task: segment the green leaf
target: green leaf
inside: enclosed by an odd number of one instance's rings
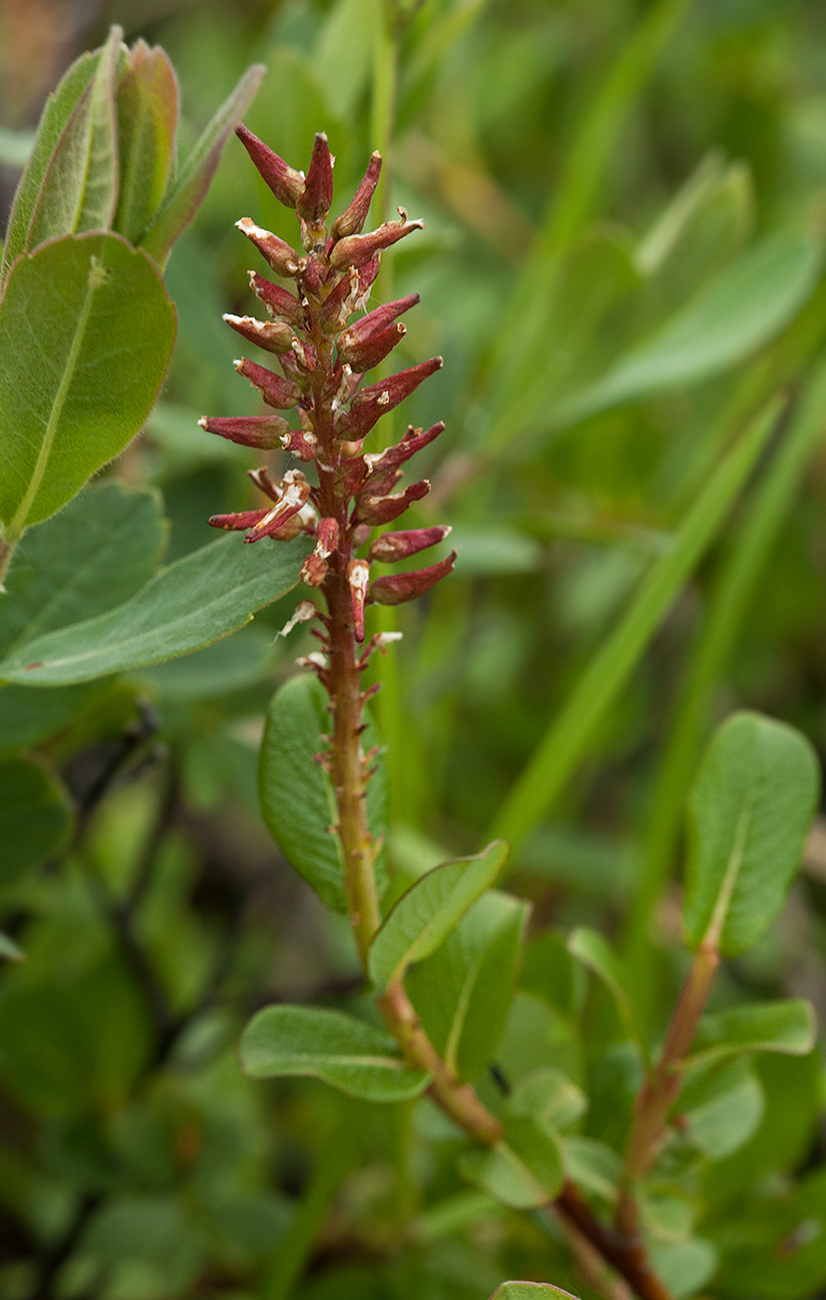
[[[17,962],[25,960],[25,955],[15,942],[7,935],[0,930],[0,958]]]
[[[691,1081],[682,1091],[678,1105],[680,1114],[680,1136],[702,1152],[710,1161],[722,1160],[749,1141],[761,1123],[765,1109],[765,1100],[762,1088],[749,1061],[737,1060],[720,1069],[704,1071],[699,1079]]]
[[[565,707],[552,722],[495,819],[493,835],[509,840],[514,854],[525,837],[539,823],[587,753],[594,731],[619,694],[630,673],[642,657],[654,633],[687,579],[717,534],[773,430],[779,406],[773,401],[753,420],[723,460],[682,521],[669,551],[652,565],[622,620],[593,656],[568,697]]]
[[[168,526],[162,517],[160,497],[152,491],[132,491],[114,482],[83,491],[55,516],[29,530],[17,545],[5,580],[6,594],[0,596],[0,655],[5,656],[39,635],[94,617],[122,604],[138,591],[154,574],[167,540]]]
[[[73,822],[73,814],[67,795],[60,785],[38,764],[24,759],[14,758],[0,762],[0,843],[3,847],[0,859],[0,884],[9,884],[29,867],[36,865],[61,848],[69,836]]]
[[[133,244],[137,246],[161,203],[170,173],[173,167],[179,96],[175,72],[164,50],[159,47],[151,48],[140,39],[131,50],[118,84],[116,101],[121,174],[117,211],[113,222],[114,228]]]
[[[428,1085],[430,1076],[426,1071],[408,1069],[397,1053],[395,1042],[383,1031],[340,1012],[316,1008],[280,1005],[265,1008],[252,1018],[244,1032],[240,1046],[241,1066],[250,1077],[263,1078],[303,1075],[319,1078],[349,1095],[367,1100],[386,1102],[405,1100],[418,1096]]]
[[[219,162],[226,140],[240,122],[255,95],[265,71],[264,65],[254,65],[245,73],[232,93],[218,110],[197,142],[142,240],[142,245],[159,265],[163,265],[175,241],[192,220],[206,193]]]
[[[89,230],[104,230],[109,228],[117,200],[118,181],[117,131],[114,92],[116,62],[121,54],[121,29],[114,26],[96,64],[94,74],[74,107],[46,169],[34,208],[25,248],[30,251],[46,241]]]
[[[816,1022],[813,1008],[806,999],[790,999],[781,1001],[747,1005],[703,1017],[686,1064],[692,1066],[746,1053],[766,1051],[803,1057],[812,1050],[816,1040]]]
[[[478,1078],[494,1058],[501,1039],[513,994],[529,908],[528,904],[493,889],[479,898],[444,942],[429,958],[407,971],[406,989],[434,1046],[463,1082]]]
[[[441,865],[417,880],[395,905],[374,937],[369,954],[369,973],[379,992],[383,992],[389,984],[402,977],[408,966],[427,957],[441,945],[471,906],[499,877],[507,860],[508,846],[503,842],[495,842],[477,855]]]
[[[619,1154],[605,1143],[593,1138],[576,1135],[562,1139],[563,1157],[567,1175],[577,1186],[600,1197],[609,1203],[615,1202],[623,1169],[623,1161]]]
[[[685,1300],[696,1295],[715,1274],[718,1264],[717,1252],[712,1242],[699,1238],[692,1238],[687,1241],[678,1243],[650,1242],[649,1249],[653,1269],[664,1284],[668,1292],[676,1300]]]
[[[601,934],[586,927],[579,927],[569,936],[568,949],[576,957],[602,981],[614,998],[627,1031],[636,1044],[644,1060],[649,1061],[648,1048],[638,1023],[628,987],[629,977],[623,961]]]
[[[56,90],[49,95],[42,114],[31,156],[16,190],[9,219],[5,243],[0,286],[4,285],[13,264],[30,246],[29,233],[50,161],[68,121],[95,74],[102,50],[80,56],[65,73]]]
[[[775,336],[799,310],[814,290],[822,260],[821,243],[811,235],[781,231],[758,242],[706,287],[656,334],[625,357],[598,382],[563,405],[556,414],[561,421],[570,423],[622,402],[636,400],[671,387],[696,383],[735,365]]]
[[[565,1300],[577,1300],[573,1295],[549,1284],[530,1282],[517,1282],[512,1281],[501,1284],[490,1300],[557,1300],[561,1298]]]
[[[463,1177],[502,1204],[519,1209],[539,1208],[557,1195],[564,1181],[564,1167],[561,1146],[553,1134],[526,1116],[507,1116],[504,1123],[504,1139],[489,1149],[466,1152],[459,1158],[458,1167]]]
[[[330,909],[346,914],[348,906],[344,888],[344,873],[338,838],[329,831],[336,821],[335,796],[329,776],[314,759],[325,746],[322,736],[330,727],[326,693],[313,675],[303,674],[289,680],[273,698],[268,711],[260,755],[259,786],[263,819],[292,867],[311,885]],[[369,828],[374,840],[383,835],[386,812],[386,783],[382,764],[367,785],[367,815]],[[362,739],[366,751],[378,741],[368,717],[368,728]],[[377,884],[381,892],[387,880],[381,855],[377,864]]]
[[[80,682],[111,673],[162,662],[208,645],[249,622],[256,611],[282,597],[297,584],[299,570],[308,549],[305,539],[247,547],[235,536],[226,536],[180,559],[157,574],[132,599],[103,615],[36,637],[0,662],[0,681],[19,681],[35,687]]]
[[[62,731],[76,720],[99,695],[107,690],[109,683],[99,681],[45,691],[32,691],[28,686],[5,686],[0,691],[0,756],[11,754],[20,749],[32,747]]]
[[[575,1122],[586,1112],[588,1104],[585,1094],[562,1072],[553,1068],[544,1068],[522,1077],[513,1087],[506,1104],[507,1111],[512,1115],[528,1115],[541,1127],[549,1126],[554,1130],[566,1127]]]
[[[682,920],[688,943],[695,948],[705,942],[729,956],[739,953],[754,945],[777,916],[797,868],[815,810],[819,786],[817,759],[808,741],[794,729],[751,712],[734,714],[717,732],[707,750],[689,799],[690,846]]]
[[[175,313],[156,269],[144,253],[132,249],[119,236],[91,234],[57,240],[22,258],[14,267],[0,306],[0,458],[4,464],[0,488],[0,520],[6,527],[6,540],[15,541],[27,527],[48,517],[71,499],[90,475],[119,453],[138,430],[152,406],[164,376],[175,335]]]

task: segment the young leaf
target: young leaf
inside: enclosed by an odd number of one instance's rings
[[[406,989],[435,1047],[463,1082],[478,1078],[494,1058],[505,1025],[514,989],[529,905],[497,890],[486,892],[463,917],[454,931],[430,957],[407,971]]]
[[[299,569],[308,549],[303,539],[278,543],[259,552],[259,547],[242,547],[236,538],[227,535],[159,571],[131,600],[104,614],[33,638],[0,662],[0,681],[16,681],[32,686],[51,686],[80,682],[111,673],[157,663],[206,646],[249,622],[255,611],[282,597],[297,584]]]
[[[174,162],[174,149],[178,115],[179,93],[175,72],[166,54],[160,47],[151,48],[139,39],[131,50],[117,88],[117,112],[120,159],[120,182],[118,204],[113,227],[133,244],[137,246],[160,205]]]
[[[738,713],[723,724],[708,747],[689,799],[690,846],[682,920],[688,943],[693,949],[705,942],[729,956],[739,953],[754,945],[777,916],[798,865],[816,805],[819,783],[817,758],[807,740],[793,728],[752,713]]]
[[[490,1300],[561,1300],[578,1300],[573,1295],[549,1284],[544,1283],[511,1281],[501,1284]]]
[[[0,656],[5,656],[34,637],[94,617],[122,604],[147,583],[154,573],[167,540],[168,526],[162,518],[160,497],[153,490],[131,491],[112,481],[82,492],[63,511],[27,532],[16,548],[5,580],[6,594],[0,597]]]
[[[395,1042],[384,1032],[343,1013],[319,1008],[279,1005],[265,1008],[250,1021],[241,1039],[240,1056],[244,1072],[255,1079],[300,1075],[317,1077],[349,1095],[371,1101],[386,1102],[405,1100],[418,1096],[429,1084],[428,1072],[409,1069],[395,1052]]]
[[[584,1093],[560,1071],[553,1068],[545,1068],[524,1076],[515,1084],[507,1100],[506,1109],[509,1114],[530,1116],[540,1127],[563,1128],[575,1122],[586,1112],[588,1103]]]
[[[2,847],[0,858],[0,884],[6,884],[14,880],[27,868],[38,864],[62,847],[70,832],[73,821],[72,809],[65,791],[39,764],[24,759],[13,758],[0,762],[0,843]]]
[[[797,1056],[807,1055],[812,1049],[816,1040],[816,1021],[812,1005],[804,998],[742,1006],[702,1017],[691,1053],[686,1062],[687,1067],[753,1052],[771,1052]]]
[[[0,308],[0,458],[4,464],[0,488],[0,518],[9,541],[17,540],[26,527],[47,518],[72,498],[90,475],[119,453],[138,430],[152,406],[164,376],[175,335],[175,314],[155,266],[116,235],[91,234],[57,240],[20,259],[12,270]]]
[[[563,1158],[567,1175],[579,1188],[593,1193],[609,1203],[616,1201],[623,1168],[623,1161],[614,1148],[594,1138],[575,1135],[562,1139]]]
[[[28,251],[48,240],[85,231],[108,229],[115,209],[118,191],[117,129],[114,93],[116,63],[122,55],[121,45],[122,29],[114,26],[96,64],[94,74],[72,111],[47,166],[34,207],[26,241]]]
[[[218,110],[199,139],[163,202],[142,240],[142,245],[159,266],[163,266],[174,243],[193,218],[208,189],[228,137],[240,122],[255,95],[265,71],[264,65],[255,65],[246,72],[231,94]]]
[[[335,798],[329,776],[314,759],[326,746],[322,736],[330,727],[325,691],[313,676],[303,674],[289,680],[274,696],[268,711],[259,763],[259,788],[263,818],[288,861],[332,910],[347,914],[348,906],[343,883],[343,867],[338,840],[330,831],[336,820]],[[382,763],[367,786],[367,816],[371,834],[376,840],[384,834],[386,786]],[[362,740],[365,750],[370,749],[378,740],[370,722]],[[376,870],[380,891],[386,882],[381,856]]]
[[[504,1139],[490,1149],[467,1152],[460,1157],[458,1167],[463,1177],[504,1205],[520,1209],[539,1208],[557,1195],[564,1181],[564,1164],[559,1140],[548,1130],[538,1125],[528,1116],[506,1116],[504,1124]]]
[[[475,901],[494,884],[504,867],[509,847],[500,840],[490,845],[478,855],[444,864],[423,876],[399,899],[376,934],[369,953],[369,973],[381,993],[396,979],[401,978],[409,965],[425,958],[437,949]]]
[[[637,399],[670,387],[697,382],[736,364],[776,335],[809,298],[815,286],[823,257],[820,241],[808,234],[781,231],[760,241],[706,287],[651,338],[632,351],[591,388],[575,396],[558,410],[555,418],[568,424],[619,403]]]
[[[586,927],[579,927],[569,936],[568,950],[596,975],[602,981],[614,998],[627,1031],[637,1046],[644,1060],[648,1061],[648,1049],[637,1020],[627,985],[628,977],[621,958],[614,951],[602,935]]]
[[[40,122],[30,158],[16,190],[8,223],[0,281],[0,287],[4,286],[12,265],[30,247],[29,234],[37,203],[52,156],[68,121],[96,72],[102,50],[80,56],[65,73],[56,90],[49,95]]]

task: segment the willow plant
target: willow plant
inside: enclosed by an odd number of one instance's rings
[[[312,1074],[356,1097],[392,1103],[426,1093],[472,1142],[459,1160],[463,1175],[507,1206],[550,1211],[568,1235],[581,1270],[591,1284],[615,1296],[611,1274],[643,1300],[668,1300],[671,1292],[652,1264],[645,1229],[645,1180],[680,1124],[674,1107],[686,1079],[701,1080],[708,1062],[757,1050],[808,1051],[814,1030],[804,1003],[777,1004],[774,1037],[764,1022],[705,1023],[705,1051],[691,1056],[719,958],[754,943],[778,911],[798,861],[817,793],[816,767],[805,741],[790,729],[749,713],[733,718],[716,738],[697,783],[691,808],[694,843],[683,920],[693,962],[661,1050],[655,1059],[636,1025],[616,956],[599,934],[580,929],[571,937],[570,950],[612,990],[640,1053],[644,1073],[626,1151],[615,1155],[612,1223],[598,1206],[607,1178],[605,1154],[561,1139],[560,1130],[582,1109],[558,1070],[540,1070],[512,1083],[494,1061],[515,986],[527,906],[493,888],[504,869],[508,845],[498,840],[477,855],[425,872],[383,909],[382,839],[371,814],[371,790],[380,750],[371,740],[364,675],[373,655],[395,634],[365,632],[366,606],[412,601],[450,574],[455,552],[423,568],[374,577],[373,565],[400,562],[442,542],[451,530],[443,525],[373,533],[396,521],[430,490],[426,479],[397,488],[405,463],[436,439],[445,427],[413,428],[387,449],[364,450],[377,423],[442,366],[438,356],[368,384],[364,375],[382,364],[406,333],[401,316],[419,301],[415,294],[367,310],[383,251],[422,226],[406,215],[363,232],[382,162],[375,153],[350,205],[332,221],[333,163],[325,135],[317,135],[306,178],[243,126],[237,132],[272,193],[299,219],[300,250],[245,217],[237,225],[291,291],[253,272],[250,281],[268,319],[229,315],[224,318],[242,337],[275,356],[279,372],[244,357],[235,364],[275,412],[298,409],[297,429],[281,413],[201,420],[205,430],[255,449],[288,453],[300,463],[275,478],[263,467],[250,473],[267,502],[255,509],[212,517],[214,527],[245,532],[244,541],[311,539],[300,575],[317,596],[301,600],[290,624],[309,622],[320,649],[299,659],[320,684],[273,701],[262,761],[262,801],[268,822],[290,860],[331,906],[349,916],[366,980],[387,1030],[334,1010],[278,1005],[259,1012],[243,1034],[242,1063],[252,1076]],[[506,1283],[501,1296],[564,1295],[552,1284]],[[465,963],[458,994],[445,967],[432,963],[455,936],[454,965]],[[499,936],[486,950],[468,922],[488,906],[482,928]],[[326,698],[330,729],[318,733],[310,704]],[[301,769],[299,733],[306,723],[312,738]],[[478,971],[488,963],[484,997]]]

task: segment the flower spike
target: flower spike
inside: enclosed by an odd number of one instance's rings
[[[396,487],[407,461],[444,431],[441,423],[425,431],[411,426],[399,443],[382,451],[364,453],[363,443],[381,417],[401,403],[443,365],[436,356],[368,385],[363,376],[386,358],[406,333],[400,318],[420,301],[417,293],[380,305],[370,302],[382,252],[423,226],[400,209],[400,219],[363,231],[381,170],[381,157],[375,153],[350,204],[328,225],[333,198],[333,160],[325,134],[316,135],[306,178],[243,126],[238,135],[268,186],[282,203],[295,209],[302,239],[295,247],[247,217],[236,223],[278,276],[294,280],[290,290],[253,271],[249,282],[268,319],[229,313],[224,319],[237,334],[277,357],[278,372],[244,356],[234,365],[275,412],[297,408],[297,428],[278,413],[201,420],[202,428],[239,444],[314,463],[313,484],[296,468],[276,471],[263,467],[250,471],[250,478],[266,500],[264,507],[212,517],[212,526],[243,532],[249,544],[268,536],[277,540],[306,535],[314,542],[300,569],[302,581],[319,592],[317,635],[323,655],[312,663],[334,698],[342,675],[349,673],[345,707],[355,709],[352,735],[361,735],[361,712],[367,693],[357,688],[358,676],[378,642],[371,637],[367,650],[355,651],[365,640],[365,609],[370,603],[399,604],[426,590],[452,569],[454,555],[418,572],[370,579],[371,561],[392,564],[442,542],[451,530],[441,525],[390,532],[371,539],[372,530],[392,523],[427,494],[431,485],[424,479]],[[336,763],[331,751],[324,759],[334,779]],[[361,781],[366,781],[370,767],[365,757]],[[368,545],[367,559],[358,550]]]

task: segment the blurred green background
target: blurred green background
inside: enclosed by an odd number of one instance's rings
[[[796,724],[826,754],[826,459],[826,276],[826,9],[813,0],[397,0],[75,3],[5,0],[0,17],[0,195],[6,212],[44,96],[78,52],[102,42],[111,22],[167,50],[179,74],[188,144],[252,61],[269,69],[246,123],[295,166],[307,168],[315,130],[328,131],[342,208],[378,147],[387,165],[374,218],[403,206],[427,228],[385,257],[375,300],[419,291],[398,364],[442,353],[446,366],[405,405],[405,420],[448,425],[421,469],[434,483],[417,522],[452,522],[459,559],[454,576],[397,618],[405,640],[378,666],[385,683],[377,709],[391,783],[390,855],[398,867],[477,850],[496,825],[517,843],[511,887],[532,902],[535,943],[523,977],[559,1058],[593,1093],[586,1133],[612,1141],[632,1086],[612,1010],[598,992],[585,996],[559,938],[580,921],[600,927],[626,948],[646,1022],[661,1029],[683,970],[676,942],[683,800],[704,738],[733,707],[752,707]],[[21,877],[0,870],[0,913],[28,959],[0,970],[0,1296],[147,1300],[218,1296],[241,1300],[485,1300],[504,1277],[547,1277],[589,1298],[552,1223],[502,1210],[464,1187],[453,1169],[456,1138],[424,1103],[372,1110],[303,1080],[256,1086],[240,1077],[233,1048],[245,1016],[271,999],[357,1005],[360,981],[349,935],[282,861],[257,812],[256,751],[268,698],[310,641],[273,639],[292,611],[288,598],[230,640],[160,668],[61,692],[59,725],[30,737],[15,720],[26,690],[0,697],[0,756],[24,744],[65,783],[75,827],[67,849]],[[166,276],[180,324],[172,365],[157,411],[107,477],[159,488],[171,526],[167,559],[209,542],[208,515],[252,503],[251,453],[202,433],[197,417],[254,413],[254,393],[231,367],[238,344],[220,314],[252,310],[246,272],[255,256],[233,223],[246,214],[290,240],[294,230],[233,138],[197,222],[176,245]],[[759,1066],[764,1100],[747,1145],[696,1178],[702,1248],[678,1267],[682,1295],[815,1297],[826,1284],[823,1077],[819,1058]],[[826,825],[810,841],[804,875],[771,938],[725,969],[716,1000],[787,993],[807,995],[826,1014]],[[807,1171],[813,1237],[753,1271],[795,1169]],[[725,455],[775,394],[786,404],[758,458],[713,515]]]

